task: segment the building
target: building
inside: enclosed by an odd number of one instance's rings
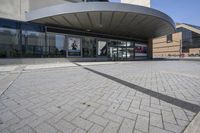
[[[175,57],[179,57],[181,54],[182,33],[180,32],[172,34],[171,34],[156,38],[153,39],[153,58],[172,57],[171,56]]]
[[[127,4],[107,2],[109,0],[1,0],[0,9],[0,57],[7,60],[11,58],[23,59],[26,58],[65,58],[69,60],[80,60],[78,61],[86,60],[90,61],[95,60],[134,60],[140,58],[144,59],[152,57],[152,44],[151,39],[156,37],[175,32],[175,25],[173,20],[167,15],[154,9],[142,6]]]
[[[182,53],[186,56],[200,56],[200,28],[199,26],[196,26],[188,24],[182,23],[178,23],[176,27],[177,32],[181,32],[182,34]]]
[[[153,39],[153,58],[162,57],[177,56],[175,57],[184,56],[200,56],[200,27],[188,24],[181,23],[177,23],[176,28],[176,33],[156,38]]]
[[[132,4],[137,5],[148,7],[151,7],[151,1],[149,0],[121,0],[122,3]]]

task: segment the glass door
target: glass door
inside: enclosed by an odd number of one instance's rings
[[[134,43],[132,42],[127,42],[127,60],[129,60],[129,61],[134,59]]]
[[[118,58],[118,51],[117,53],[118,50],[117,45],[117,41],[109,41],[108,44],[108,57],[109,57],[114,61],[116,61]]]
[[[127,60],[127,53],[126,42],[120,41],[118,43],[118,60],[123,61],[123,60]]]

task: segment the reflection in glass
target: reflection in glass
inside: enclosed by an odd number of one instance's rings
[[[18,41],[19,31],[15,29],[4,28],[0,28],[0,57],[19,57],[20,55],[20,46],[18,45]]]
[[[75,37],[68,37],[68,56],[81,56],[81,38]]]
[[[126,60],[127,56],[126,44],[127,43],[123,41],[119,41],[118,44],[118,60]]]
[[[135,56],[137,56],[146,57],[147,55],[147,45],[146,44],[142,44],[136,43],[135,46]]]
[[[48,33],[47,50],[48,56],[53,57],[66,57],[66,49],[65,40],[65,36],[66,35],[62,34]]]
[[[107,56],[107,42],[105,41],[98,41],[98,56]]]
[[[108,44],[108,57],[112,58],[112,60],[117,60],[117,41],[112,40],[114,41],[109,41]]]
[[[22,31],[22,53],[24,57],[42,57],[45,53],[45,33],[41,32],[31,31]]]
[[[127,42],[127,60],[132,60],[134,57],[134,46],[133,42]]]
[[[95,38],[85,37],[83,39],[82,49],[83,53],[83,57],[95,57],[96,55],[96,39]]]

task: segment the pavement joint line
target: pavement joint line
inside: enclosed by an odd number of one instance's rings
[[[22,70],[12,73],[10,73],[7,77],[11,76],[12,75],[16,74],[16,77],[12,80],[10,81],[6,88],[0,88],[1,89],[3,89],[3,91],[1,91],[0,96],[2,96],[6,91],[6,89],[7,91],[9,87],[10,89],[10,87],[18,78],[22,73],[23,69],[23,66],[22,68],[21,66]]]
[[[121,84],[138,91],[151,96],[155,98],[157,98],[168,103],[172,104],[187,110],[191,111],[195,113],[199,113],[200,109],[200,106],[195,104],[184,101],[170,96],[165,95],[161,93],[156,92],[145,88],[134,84],[123,80],[110,75],[108,75],[104,73],[97,71],[81,65],[77,63],[73,63],[80,67],[84,68],[84,69],[97,74],[109,79],[116,82]]]

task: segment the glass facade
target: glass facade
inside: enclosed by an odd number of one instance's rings
[[[83,37],[82,42],[82,47],[83,57],[96,57],[96,39],[95,38],[87,37]]]
[[[65,34],[48,33],[47,33],[47,56],[50,57],[66,57],[66,38]]]
[[[200,48],[200,34],[198,34],[187,29],[183,28],[179,28],[178,27],[177,32],[182,32],[182,52],[187,52],[185,53],[189,52],[189,49],[192,48]]]
[[[87,58],[107,58],[113,60],[133,60],[137,57],[147,57],[147,45],[144,43],[138,43],[134,41],[116,40],[109,38],[100,37],[87,35],[87,36],[82,33],[81,35],[70,32],[66,32],[66,30],[56,30],[58,29],[49,30],[49,27],[32,23],[16,22],[8,20],[2,21],[0,18],[0,58],[20,58],[18,57],[26,58],[36,58],[51,57],[74,58],[78,57]]]
[[[8,28],[4,28],[0,27],[0,57],[19,57],[21,53],[20,52],[20,48],[19,41],[18,36],[19,38],[19,30],[15,29]]]
[[[23,30],[22,33],[22,56],[25,57],[43,57],[45,54],[45,45],[44,47],[45,41],[45,34],[41,32],[31,31]]]

